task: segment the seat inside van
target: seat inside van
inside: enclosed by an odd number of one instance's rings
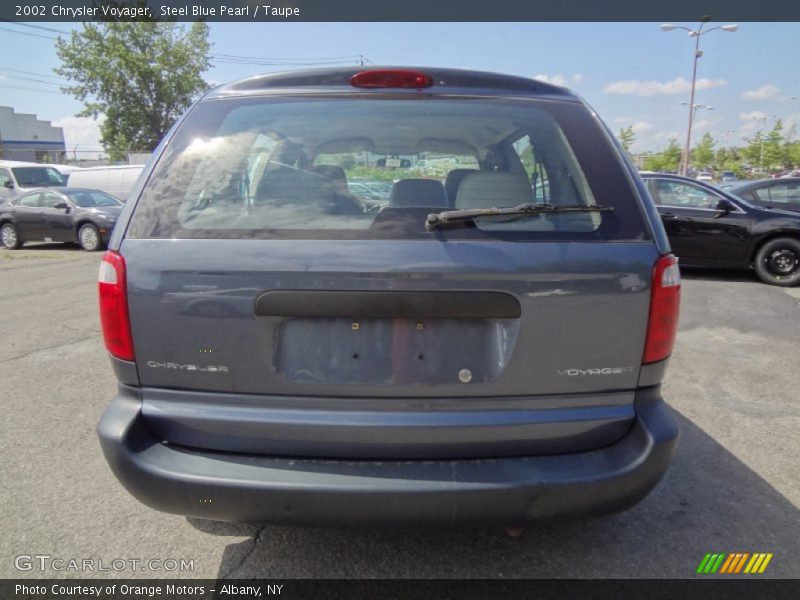
[[[440,181],[429,179],[403,179],[396,182],[393,187],[390,199],[390,207],[395,208],[422,207],[443,208],[448,207],[447,194],[444,186]]]

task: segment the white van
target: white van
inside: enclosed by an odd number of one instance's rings
[[[69,183],[70,187],[88,188],[101,190],[114,196],[124,201],[143,169],[143,165],[124,165],[120,166],[107,166],[83,168],[70,174]]]
[[[66,180],[60,172],[52,166],[29,162],[0,160],[0,204],[1,204],[26,192],[43,187],[53,187],[66,185]]]

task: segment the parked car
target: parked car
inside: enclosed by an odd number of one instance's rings
[[[517,525],[541,517],[591,515],[623,510],[641,500],[661,480],[674,452],[679,430],[659,387],[677,330],[680,275],[654,204],[612,134],[581,99],[563,88],[524,78],[462,70],[356,69],[351,67],[261,76],[217,87],[196,103],[163,143],[144,175],[148,183],[128,201],[99,269],[100,323],[120,387],[97,427],[102,447],[113,473],[137,499],[159,510],[215,520],[323,524]],[[378,165],[399,155],[415,161],[423,150],[446,157],[472,153],[478,168],[447,189],[440,180],[409,178],[394,182],[387,207],[369,212],[342,185],[342,171],[315,166],[356,163],[366,147]],[[536,174],[547,179],[547,202],[537,203],[523,159],[535,148]]]
[[[789,178],[785,177],[777,179],[766,179],[755,181],[744,181],[723,187],[726,191],[754,205],[766,208],[772,208],[796,212],[800,212],[800,177]]]
[[[704,182],[709,182],[709,183],[714,181],[714,177],[712,173],[707,171],[703,171],[697,174],[696,180]]]
[[[114,196],[124,202],[143,169],[142,165],[124,165],[120,166],[109,166],[84,168],[70,175],[70,186],[98,189]]]
[[[54,167],[19,161],[0,161],[0,204],[25,193],[29,191],[45,187],[64,186],[66,182],[63,176]]]
[[[44,190],[29,192],[12,200],[0,207],[0,240],[5,247],[12,250],[20,248],[25,242],[37,241],[78,242],[84,250],[93,251],[103,248],[108,241],[120,212],[122,204],[117,198],[98,190],[75,188],[52,188]]]
[[[734,171],[722,171],[720,174],[720,183],[734,182],[738,179]]]
[[[760,208],[715,187],[682,176],[652,173],[641,173],[662,217],[673,250],[683,265],[714,268],[753,269],[764,283],[781,286],[793,286],[800,283],[800,217],[784,211]]]

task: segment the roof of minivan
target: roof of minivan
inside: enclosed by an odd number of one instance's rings
[[[447,68],[383,66],[373,66],[367,67],[352,66],[294,71],[260,75],[242,79],[213,88],[204,98],[215,98],[244,95],[263,94],[302,88],[306,91],[350,91],[386,93],[391,92],[410,92],[408,88],[391,89],[383,88],[355,88],[350,85],[350,78],[357,73],[368,71],[399,70],[419,72],[431,76],[435,84],[421,90],[427,93],[462,91],[474,94],[495,94],[499,91],[520,95],[543,96],[579,102],[579,98],[567,89],[534,79],[491,72]]]

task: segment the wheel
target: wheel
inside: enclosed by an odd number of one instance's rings
[[[101,237],[97,227],[88,223],[81,226],[78,233],[78,240],[83,250],[88,251],[96,251],[100,249],[102,245]]]
[[[756,253],[754,264],[756,273],[761,280],[768,284],[787,287],[800,284],[800,241],[792,238],[776,238],[764,243]]]
[[[19,238],[16,228],[12,223],[4,223],[0,229],[0,239],[5,247],[11,250],[18,249],[23,243]]]

